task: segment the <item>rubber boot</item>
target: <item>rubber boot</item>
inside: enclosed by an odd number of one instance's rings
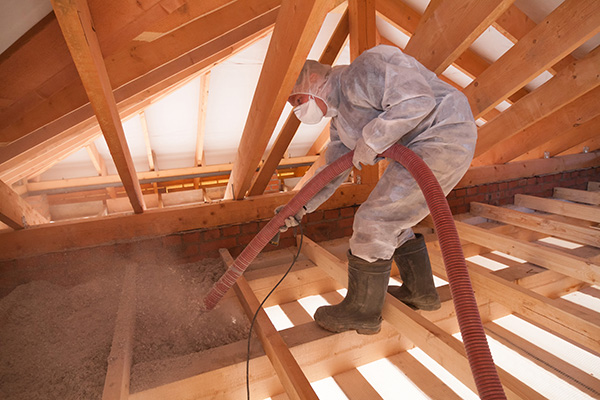
[[[318,325],[329,331],[338,332],[349,330],[355,330],[360,334],[377,334],[381,328],[381,314],[384,303],[391,267],[391,260],[378,260],[374,262],[369,262],[353,255],[348,250],[348,290],[345,299],[339,304],[332,306],[321,306],[315,313],[314,318]]]
[[[434,284],[431,266],[424,238],[421,234],[416,234],[415,238],[408,241],[396,249],[393,258],[397,265],[403,282],[402,286],[390,286],[387,291],[395,297],[412,308],[428,311],[436,310],[440,308],[441,304],[439,296]]]

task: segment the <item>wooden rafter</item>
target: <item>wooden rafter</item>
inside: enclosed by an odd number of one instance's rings
[[[600,3],[594,0],[566,0],[545,19],[526,35],[462,91],[469,100],[475,119],[487,112],[548,68],[571,52],[591,37],[600,31]]]
[[[598,115],[598,96],[600,96],[600,88],[596,88],[521,131],[508,140],[496,144],[487,152],[495,158],[500,152],[504,152],[503,160],[509,161],[519,161],[544,157],[544,153],[548,151],[550,156],[555,156],[562,151],[587,139],[584,135],[577,135],[566,134],[572,129],[576,129],[578,133],[586,129],[579,130],[578,128],[587,124]],[[520,144],[515,147],[515,143]]]
[[[508,140],[519,132],[581,96],[594,89],[600,85],[600,78],[598,74],[598,65],[600,65],[600,47],[587,55],[584,59],[576,61],[562,70],[554,77],[537,89],[514,104],[493,120],[479,128],[477,143],[473,165],[494,164],[505,162],[515,157],[506,157],[503,152],[496,152],[492,154],[487,154],[499,141]]]
[[[198,120],[195,157],[195,166],[199,166],[204,165],[204,142],[205,130],[206,114],[210,81],[210,72],[201,75],[200,80],[199,106],[198,115]]]
[[[282,128],[269,153],[252,182],[248,193],[250,196],[262,194],[267,186],[276,168],[292,140],[301,122],[291,113],[288,117]],[[320,63],[332,65],[339,55],[347,39],[349,31],[348,22],[348,10],[346,10],[342,16],[322,54],[319,60]]]
[[[194,21],[155,41],[141,44],[134,44],[106,58],[106,68],[113,87],[121,89],[120,92],[128,92],[123,86],[136,80],[142,78],[134,87],[153,80],[152,84],[156,84],[156,78],[161,72],[166,73],[159,82],[214,55],[224,48],[228,48],[227,55],[231,54],[230,44],[221,43],[236,35],[235,31],[240,28],[246,28],[242,36],[237,38],[236,42],[247,40],[251,33],[247,30],[257,24],[253,29],[261,29],[273,23],[279,6],[279,0],[270,0],[266,2],[254,0],[250,2],[234,2]],[[47,98],[26,109],[14,110],[6,110],[13,116],[8,120],[15,123],[0,130],[0,142],[9,143],[41,127],[86,104],[85,91],[75,77],[70,76],[70,83],[48,94]],[[144,88],[136,89],[136,94],[142,92],[151,85],[147,84]],[[117,90],[114,94],[118,102],[122,101]],[[134,95],[129,91],[127,97]],[[178,80],[185,78],[177,75]],[[62,104],[58,108],[53,104]],[[82,110],[77,111],[82,114]]]
[[[542,138],[543,143],[519,157],[515,158],[515,161],[521,161],[527,159],[541,158],[546,156],[553,157],[557,155],[561,155],[566,151],[578,146],[578,152],[582,152],[585,145],[588,141],[596,138],[600,129],[600,115],[596,115],[594,118],[587,120],[579,125],[575,123],[559,131],[549,130],[548,135]],[[597,148],[592,149],[594,152]],[[560,127],[561,124],[556,124]]]
[[[100,154],[94,142],[92,142],[85,147],[95,168],[99,176],[107,176],[108,172],[105,160],[103,158]],[[107,192],[111,198],[116,198],[116,191],[114,187],[106,187]]]
[[[93,26],[87,3],[83,0],[56,0],[52,2],[60,26],[92,106],[97,117],[122,182],[135,212],[142,213],[144,209],[144,202],[122,126],[117,109],[110,82]]]
[[[242,200],[250,186],[251,181],[292,88],[326,15],[339,2],[331,0],[317,0],[303,1],[293,0],[283,4],[277,17],[277,21],[266,56],[237,153],[228,187],[228,197]]]
[[[413,56],[429,69],[439,75],[459,57],[486,28],[511,5],[514,0],[498,0],[482,2],[474,0],[462,0],[460,1],[443,1],[433,12],[432,17],[426,20],[424,24],[420,24],[406,46],[405,52]]]
[[[541,159],[513,162],[507,164],[475,167],[470,168],[457,185],[456,188],[479,185],[489,182],[495,182],[536,176],[598,166],[600,162],[600,153],[595,153],[567,155],[548,159]]]
[[[140,122],[146,150],[146,154],[148,162],[149,171],[155,171],[156,167],[154,153],[151,145],[145,113],[144,111],[139,113]]]
[[[48,222],[48,220],[40,214],[10,187],[7,184],[0,180],[0,222],[1,222],[16,230],[22,229],[28,226],[42,224]]]
[[[353,60],[363,52],[375,46],[376,44],[376,25],[375,0],[348,0],[349,22],[350,50],[350,59]]]

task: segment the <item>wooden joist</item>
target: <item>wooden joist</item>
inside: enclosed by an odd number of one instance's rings
[[[600,205],[600,193],[593,192],[589,191],[565,188],[555,187],[553,197],[557,199],[569,200],[574,202],[581,203],[598,206]]]
[[[476,392],[474,382],[464,348],[462,343],[420,314],[414,311],[391,295],[387,294],[383,312],[383,319],[407,336],[407,338],[455,376],[464,384]],[[347,280],[346,264],[326,251],[309,239],[304,238],[303,251],[312,261],[324,268],[337,281],[345,284]],[[499,374],[509,398],[542,399],[541,395],[522,383],[516,378],[499,368]]]
[[[251,322],[256,312],[256,318],[254,328],[261,341],[262,345],[290,399],[319,399],[311,386],[311,385],[277,331],[262,308],[259,311],[260,303],[250,287],[244,276],[237,280],[234,289],[247,316]],[[234,260],[226,249],[220,249],[221,257],[227,267],[233,264]]]
[[[22,229],[28,226],[42,224],[48,222],[46,218],[40,214],[9,186],[7,184],[0,180],[0,222],[1,222],[16,230]]]
[[[515,205],[516,205],[550,213],[558,214],[569,217],[600,223],[600,216],[599,207],[562,201],[560,200],[539,197],[527,195],[517,194],[515,197]]]
[[[549,220],[540,215],[519,211],[508,208],[503,208],[481,203],[471,202],[469,213],[500,222],[517,226],[579,243],[600,247],[600,231],[588,227],[572,224],[565,222]]]
[[[115,329],[111,347],[111,351],[108,360],[107,372],[102,396],[102,400],[126,400],[129,396],[130,374],[133,352],[133,339],[135,330],[136,292],[136,275],[137,265],[133,264],[129,264],[126,268],[124,276],[121,294],[115,325]]]

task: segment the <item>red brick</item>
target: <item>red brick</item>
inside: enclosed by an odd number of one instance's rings
[[[240,232],[240,226],[238,225],[234,225],[232,226],[221,228],[221,234],[226,237],[238,235]]]
[[[467,190],[463,188],[464,189],[458,189],[454,191],[456,197],[462,197],[466,196],[467,192]]]
[[[217,239],[221,237],[221,233],[219,229],[217,228],[215,229],[211,229],[203,232],[203,240],[205,241],[209,241]]]
[[[335,219],[339,218],[339,210],[337,209],[333,209],[335,210],[328,210],[324,211],[324,217],[326,220]]]
[[[340,228],[352,227],[353,225],[354,219],[352,218],[345,218],[343,219],[342,219],[337,222],[337,226]]]
[[[355,212],[354,208],[352,207],[346,207],[341,209],[340,210],[340,216],[343,217],[350,217],[354,216]]]
[[[182,236],[183,243],[196,243],[201,241],[200,234],[200,232],[191,232],[187,233],[184,233]]]
[[[315,211],[315,212],[308,214],[307,215],[307,220],[310,224],[310,222],[315,222],[322,221],[323,219],[324,214],[323,211]]]
[[[181,245],[181,236],[179,235],[168,235],[163,238],[163,245],[166,247],[178,246]]]
[[[467,188],[466,194],[469,195],[473,195],[477,194],[478,190],[477,187],[469,187],[471,188]]]
[[[225,238],[209,242],[202,243],[201,248],[202,252],[208,252],[216,250],[218,251],[221,247],[227,249],[232,248],[236,246],[236,238],[232,237],[227,237],[229,238]]]
[[[243,224],[241,227],[241,233],[245,234],[250,233],[254,233],[258,232],[258,229],[259,225],[257,222],[253,222],[251,223]]]

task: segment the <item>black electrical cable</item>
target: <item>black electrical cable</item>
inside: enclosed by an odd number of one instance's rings
[[[302,226],[300,223],[298,226],[300,233],[300,241],[297,252],[287,270],[281,278],[274,287],[273,287],[260,304],[255,313],[252,320],[250,325],[247,346],[246,374],[246,378],[247,400],[250,400],[249,372],[251,338],[252,329],[258,314],[264,304],[269,297],[282,282],[289,273],[297,260],[300,254],[302,246],[303,240],[303,233]]]

